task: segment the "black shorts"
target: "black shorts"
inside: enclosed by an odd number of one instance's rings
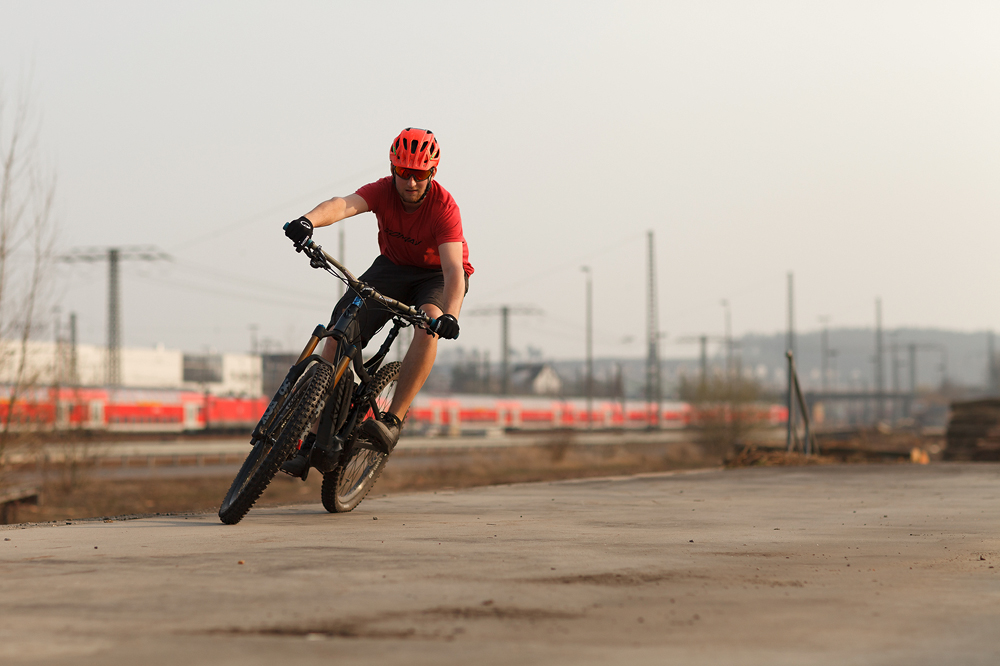
[[[442,270],[417,267],[396,265],[383,255],[379,255],[368,270],[358,278],[384,295],[411,306],[420,307],[426,304],[432,304],[444,310],[444,276]],[[375,301],[367,302],[359,310],[357,319],[358,325],[363,348],[392,317],[392,312]],[[357,294],[349,290],[335,307],[330,324],[331,328]],[[468,292],[469,280],[466,274],[465,279],[465,291]]]

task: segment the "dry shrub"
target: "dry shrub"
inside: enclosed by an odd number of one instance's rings
[[[816,455],[805,455],[799,452],[760,448],[755,445],[747,445],[738,454],[727,459],[724,464],[728,468],[736,468],[758,466],[798,466],[834,464],[839,461],[833,457]]]
[[[731,377],[717,376],[705,382],[693,382],[683,377],[681,381],[680,397],[693,405],[693,423],[698,430],[697,440],[708,455],[724,460],[746,445],[749,437],[767,419],[764,409],[758,402],[762,392],[759,385],[752,380],[736,375]]]

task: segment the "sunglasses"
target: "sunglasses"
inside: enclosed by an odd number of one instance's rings
[[[404,180],[409,180],[412,178],[417,181],[423,181],[429,178],[434,173],[433,169],[427,170],[422,170],[407,168],[403,168],[392,166],[392,172],[398,177]]]

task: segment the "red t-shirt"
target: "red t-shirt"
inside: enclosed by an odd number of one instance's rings
[[[395,264],[440,269],[441,265],[438,246],[444,243],[462,242],[463,267],[467,277],[475,271],[469,261],[468,247],[464,237],[459,208],[450,194],[437,181],[431,181],[431,189],[415,213],[408,213],[404,210],[401,199],[395,189],[391,175],[359,188],[356,193],[363,198],[378,220],[378,240],[380,252]]]

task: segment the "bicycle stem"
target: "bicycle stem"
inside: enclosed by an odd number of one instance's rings
[[[416,307],[405,304],[381,294],[368,285],[363,283],[338,261],[323,249],[320,245],[310,238],[300,245],[313,260],[319,260],[309,252],[313,252],[339,271],[346,279],[349,287],[363,297],[370,297],[394,309],[415,317],[422,317],[425,323],[432,321],[430,317]],[[314,267],[323,267],[314,262]]]

